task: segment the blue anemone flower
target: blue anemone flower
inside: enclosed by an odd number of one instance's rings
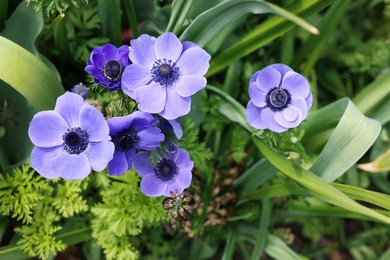
[[[74,93],[67,92],[58,98],[54,110],[38,112],[33,118],[30,124],[28,132],[30,138],[34,146],[31,156],[31,166],[41,175],[47,178],[54,178],[61,177],[65,179],[81,179],[87,176],[92,170],[97,171],[102,171],[113,157],[114,149],[114,145],[110,140],[108,125],[104,118],[102,113],[94,107],[85,102],[82,97]]]
[[[159,147],[161,142],[164,141],[164,134],[162,134],[160,128],[156,127],[158,120],[150,114],[140,111],[136,111],[129,115],[122,117],[114,117],[107,120],[110,131],[110,135],[115,146],[115,151],[113,159],[108,164],[108,171],[110,175],[117,176],[121,175],[128,170],[132,168],[133,159],[136,153],[137,149],[146,150],[152,150]]]
[[[246,115],[248,123],[252,126],[259,129],[269,129],[275,132],[283,132],[291,128],[297,127],[307,116],[308,112],[312,105],[312,96],[307,79],[284,64],[274,64],[268,66],[257,72],[251,77],[249,85],[249,94],[250,98],[246,110]]]
[[[134,166],[135,170],[142,178],[140,185],[141,187],[141,192],[147,196],[153,197],[162,196],[171,197],[170,192],[181,194],[184,190],[190,186],[192,178],[192,171],[194,164],[187,151],[176,146],[169,146],[169,151],[161,152],[159,158],[155,164],[152,163],[150,159],[150,152],[141,152],[135,155],[134,162]]]
[[[138,108],[139,110],[150,113],[156,113],[168,120],[172,120],[189,113],[191,106],[191,96],[206,86],[206,80],[204,76],[209,67],[209,61],[211,57],[207,52],[192,42],[181,42],[173,33],[168,32],[156,38],[143,34],[137,39],[131,41],[129,57],[132,63],[124,70],[122,80],[122,90],[128,95],[139,103]]]

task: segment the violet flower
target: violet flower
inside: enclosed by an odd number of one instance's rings
[[[164,140],[164,135],[158,127],[156,127],[158,120],[148,113],[137,111],[127,116],[121,117],[114,117],[107,120],[110,131],[110,136],[112,137],[112,141],[115,145],[115,150],[113,159],[108,164],[108,171],[110,175],[119,176],[128,170],[132,168],[133,159],[137,149],[150,150],[160,147],[160,143]]]
[[[283,64],[274,64],[268,66],[254,74],[250,80],[249,87],[249,93],[250,99],[246,109],[247,113],[246,117],[249,124],[254,127],[260,129],[269,129],[275,132],[282,132],[286,131],[290,128],[295,128],[305,119],[312,104],[312,96],[307,79],[301,75],[295,72],[289,67]]]
[[[192,179],[192,171],[194,164],[192,160],[191,160],[187,151],[179,147],[171,146],[169,152],[163,153],[155,165],[150,161],[150,152],[141,152],[135,155],[134,164],[135,171],[142,177],[141,185],[141,192],[147,196],[155,197],[165,195],[163,196],[171,197],[170,192],[176,192],[176,189],[180,195],[183,191],[183,190],[189,187]]]
[[[68,92],[58,97],[54,111],[46,111],[38,112],[33,118],[30,124],[28,132],[30,139],[35,146],[32,151],[31,158],[31,166],[41,175],[47,178],[54,178],[61,177],[68,180],[75,179],[81,179],[87,176],[92,170],[97,171],[102,171],[113,157],[114,149],[114,145],[110,140],[108,125],[101,112],[84,101],[82,97],[74,93]]]
[[[126,44],[118,48],[111,44],[106,44],[101,47],[97,47],[92,50],[88,63],[85,69],[94,79],[95,83],[99,84],[111,91],[117,90],[121,85],[121,80],[122,74],[125,69],[130,63],[129,57],[128,56],[129,52],[129,48]]]
[[[127,67],[123,73],[122,82],[122,88],[124,92],[139,103],[138,108],[142,111],[150,113],[156,113],[169,120],[175,119],[189,113],[191,106],[191,96],[206,86],[206,80],[204,76],[209,67],[209,61],[211,57],[207,52],[192,42],[186,42],[182,43],[173,33],[168,32],[156,38],[143,34],[137,39],[131,41],[129,57],[132,63]]]

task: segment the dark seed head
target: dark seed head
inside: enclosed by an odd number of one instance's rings
[[[107,62],[106,62],[103,67],[103,73],[106,78],[110,81],[112,82],[116,82],[119,81],[122,75],[123,69],[123,65],[119,62],[116,60],[111,60]]]
[[[270,107],[272,111],[281,111],[288,106],[291,100],[291,97],[288,91],[282,88],[272,88],[268,93],[266,97],[266,102],[268,106],[269,107]]]

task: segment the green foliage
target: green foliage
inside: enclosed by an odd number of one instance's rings
[[[59,251],[63,251],[66,247],[65,243],[55,237],[58,231],[62,229],[61,225],[55,224],[63,218],[67,218],[72,216],[77,213],[84,212],[88,209],[86,202],[80,193],[87,186],[82,187],[83,182],[79,181],[71,181],[63,183],[63,181],[44,179],[34,171],[26,164],[19,168],[14,169],[13,173],[4,175],[0,173],[0,211],[1,215],[10,216],[20,221],[24,224],[14,230],[22,236],[17,243],[25,253],[32,257],[38,256],[43,259],[47,258],[50,253],[54,255]]]
[[[88,0],[25,0],[27,4],[32,5],[34,9],[34,10],[38,11],[43,8],[48,16],[57,12],[62,13],[63,13],[71,6],[80,7],[85,4],[88,4]]]
[[[191,119],[187,118],[182,122],[183,134],[183,138],[179,142],[179,146],[187,150],[191,158],[194,162],[196,167],[203,171],[207,170],[207,160],[211,159],[212,153],[209,148],[207,148],[205,144],[198,141],[199,129]]]
[[[80,181],[73,181],[69,182],[65,182],[64,184],[57,184],[57,193],[53,200],[52,204],[57,211],[65,218],[71,217],[75,214],[82,212],[88,211],[88,206],[86,201],[81,195],[82,189],[81,184],[84,182]]]
[[[34,220],[33,215],[35,209],[38,205],[45,197],[45,195],[51,194],[52,188],[45,179],[36,175],[34,171],[30,169],[28,165],[24,165],[20,168],[16,168],[11,175],[0,175],[0,213],[3,215],[9,215],[13,218],[20,220],[24,223],[30,223]]]
[[[72,8],[68,14],[68,18],[65,25],[67,32],[68,39],[70,43],[70,48],[76,50],[73,57],[78,60],[86,62],[90,54],[90,50],[107,42],[107,38],[101,37],[96,37],[96,30],[101,28],[101,22],[98,13],[98,9],[96,5],[90,5],[88,9],[82,8]]]
[[[164,214],[164,210],[161,205],[161,198],[152,198],[144,196],[141,192],[138,185],[140,178],[134,171],[129,171],[120,177],[112,178],[111,184],[101,188],[102,202],[92,207],[91,210],[94,216],[92,220],[92,227],[93,231],[92,235],[102,247],[107,259],[135,259],[138,255],[137,250],[132,246],[130,238],[140,234],[143,228],[155,225],[162,222]]]

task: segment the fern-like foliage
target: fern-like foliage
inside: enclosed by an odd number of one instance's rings
[[[46,10],[45,11],[48,16],[57,12],[60,13],[64,13],[69,7],[73,5],[73,6],[78,7],[84,4],[88,4],[88,0],[25,0],[28,5],[32,5],[34,10],[38,11],[42,8]]]
[[[16,243],[24,249],[22,250],[30,256],[37,256],[43,259],[47,259],[50,254],[55,255],[57,252],[62,251],[66,248],[66,245],[61,241],[55,238],[54,236],[61,228],[60,226],[54,225],[54,222],[59,220],[59,216],[47,205],[42,205],[42,211],[37,211],[35,215],[35,221],[30,225],[24,225],[20,228],[16,228],[15,231],[21,235],[21,239]]]
[[[39,202],[42,201],[47,194],[51,194],[53,188],[42,178],[34,174],[35,172],[30,169],[28,165],[24,165],[20,168],[16,168],[13,172],[13,174],[4,176],[0,173],[0,214],[10,216],[25,223],[31,223],[33,220],[33,213]]]
[[[56,223],[62,219],[70,217],[77,213],[86,211],[88,208],[86,201],[81,194],[83,189],[86,189],[87,181],[72,181],[64,182],[57,179],[51,180],[45,179],[40,176],[26,164],[20,168],[16,168],[12,174],[4,175],[0,173],[0,214],[12,217],[24,224],[14,230],[22,236],[17,243],[25,253],[32,257],[39,257],[45,260],[50,254],[54,255],[58,252],[64,250],[66,246],[61,240],[56,239],[55,235],[62,227]]]
[[[102,202],[91,208],[91,210],[95,217],[92,219],[92,227],[93,231],[92,235],[102,247],[107,259],[136,259],[139,254],[130,242],[131,236],[139,235],[144,227],[148,227],[162,222],[165,213],[162,207],[160,198],[152,198],[144,196],[140,191],[139,186],[139,176],[133,171],[129,171],[121,176],[113,179],[110,185],[101,190]],[[106,183],[101,181],[101,177],[97,177],[100,183]]]
[[[66,182],[57,186],[57,193],[53,200],[52,204],[57,211],[65,218],[71,217],[75,214],[82,212],[88,211],[88,206],[82,195],[81,197],[82,188],[80,184],[84,181],[73,181],[71,182]]]
[[[196,166],[202,171],[207,171],[208,169],[206,162],[212,158],[212,153],[210,149],[203,143],[199,143],[198,141],[199,129],[191,119],[187,118],[182,123],[183,132],[184,132],[183,138],[179,142],[179,146],[187,150],[191,158],[194,162]]]

